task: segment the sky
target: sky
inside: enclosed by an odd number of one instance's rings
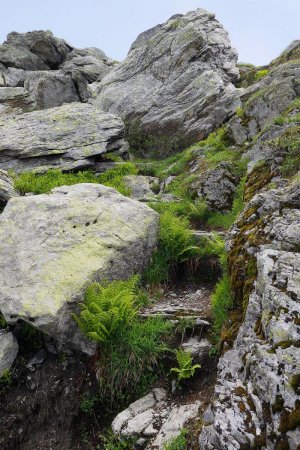
[[[6,0],[0,0],[1,11],[0,28],[0,42],[4,41],[8,33],[12,31],[23,32],[44,29],[51,30],[55,36],[62,38],[77,48],[92,47],[102,48],[109,57],[120,61],[125,58],[131,44],[139,33],[167,20],[172,15],[178,13],[184,13],[197,8],[203,8],[214,13],[229,33],[233,46],[238,50],[240,62],[247,62],[263,66],[279,55],[282,50],[294,39],[300,39],[300,0],[147,0],[15,0],[10,2]]]

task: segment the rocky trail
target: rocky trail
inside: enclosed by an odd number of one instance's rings
[[[125,60],[117,63],[96,48],[77,49],[48,31],[11,32],[0,48],[0,450],[244,450],[299,450],[300,425],[300,40],[293,41],[277,58],[261,68],[239,63],[226,31],[213,14],[201,9],[178,15],[136,37]]]

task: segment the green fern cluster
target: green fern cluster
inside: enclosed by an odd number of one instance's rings
[[[125,281],[120,281],[116,280],[105,286],[95,283],[89,286],[86,292],[84,303],[80,305],[81,309],[79,316],[73,315],[73,317],[79,326],[87,336],[91,339],[101,343],[109,340],[117,331],[119,332],[130,325],[135,317],[137,312],[137,292],[139,280],[139,276],[135,276],[130,279]]]
[[[141,321],[137,314],[138,308],[145,303],[145,293],[139,288],[139,276],[134,276],[130,279],[125,281],[114,281],[109,284],[101,285],[95,282],[87,289],[84,303],[81,306],[81,311],[79,315],[73,317],[85,334],[91,339],[100,344],[101,357],[98,362],[98,367],[97,371],[99,383],[100,399],[112,403],[121,405],[131,400],[133,396],[143,395],[155,381],[159,374],[158,365],[161,358],[168,349],[166,342],[171,331],[172,327],[169,323],[160,318],[149,318]]]
[[[190,377],[194,376],[196,369],[198,369],[202,367],[198,364],[193,365],[193,358],[191,353],[190,352],[186,352],[180,349],[179,350],[175,350],[176,357],[178,364],[179,368],[173,368],[172,367],[171,372],[176,372],[178,377],[179,381],[190,378]]]

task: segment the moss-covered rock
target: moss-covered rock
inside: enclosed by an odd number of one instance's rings
[[[16,198],[10,200],[0,218],[0,274],[0,309],[8,323],[21,319],[29,322],[37,328],[61,341],[73,343],[86,350],[76,327],[71,318],[71,311],[76,310],[77,303],[81,301],[87,285],[96,280],[126,279],[135,273],[141,272],[146,266],[155,247],[158,224],[158,214],[145,205],[122,196],[113,189],[94,184],[82,184],[54,189],[51,194]]]

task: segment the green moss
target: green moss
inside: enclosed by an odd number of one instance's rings
[[[256,165],[246,179],[244,195],[244,201],[248,203],[254,196],[270,183],[275,174],[271,170],[270,166],[265,162],[264,163],[260,163]]]
[[[5,329],[7,326],[7,324],[2,313],[0,311],[0,329]]]
[[[284,409],[281,415],[280,422],[279,430],[281,433],[285,433],[289,431],[293,430],[300,426],[300,402],[296,400],[295,404],[295,408],[292,410]]]
[[[284,404],[284,400],[281,395],[277,395],[274,404],[272,405],[272,409],[273,413],[277,413],[282,411]]]
[[[297,395],[300,395],[300,374],[297,374],[293,375],[290,381],[290,384],[294,391]]]

